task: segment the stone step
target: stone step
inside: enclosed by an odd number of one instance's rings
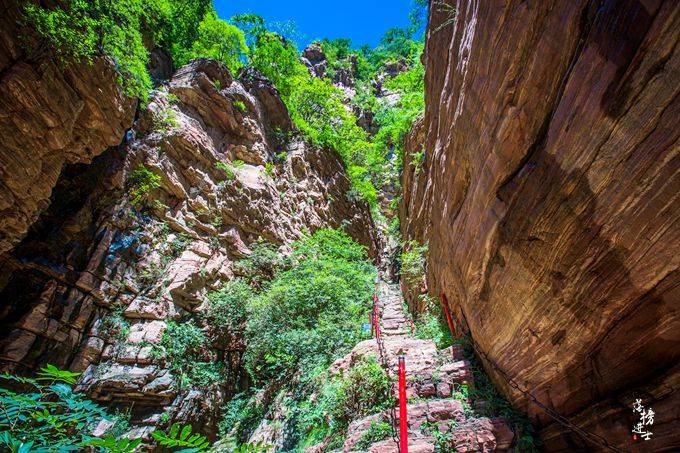
[[[474,385],[470,363],[465,360],[462,347],[457,344],[438,352],[434,341],[412,338],[411,333],[411,324],[404,311],[401,294],[398,287],[381,282],[378,286],[378,303],[382,336],[388,373],[395,380],[392,390],[395,398],[399,395],[396,380],[399,356],[405,356],[408,406],[409,453],[433,453],[438,440],[445,432],[450,441],[450,446],[460,452],[486,451],[505,451],[510,447],[514,434],[507,423],[501,420],[474,416],[474,410],[462,394],[455,391],[465,384],[470,388]],[[366,450],[356,448],[373,423],[384,421],[391,423],[390,414],[386,411],[350,423],[343,452],[366,451],[374,453],[398,452],[397,446],[391,437],[374,443]],[[334,363],[330,370],[347,369],[364,355],[379,355],[376,340],[368,340],[358,344],[350,354]],[[399,419],[398,408],[395,408],[396,427]]]

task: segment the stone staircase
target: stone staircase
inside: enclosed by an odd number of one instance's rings
[[[397,285],[392,285],[380,280],[377,286],[380,323],[388,372],[395,382],[393,392],[397,398],[397,365],[399,355],[405,355],[408,405],[407,409],[409,432],[409,453],[422,453],[439,451],[480,452],[509,451],[515,435],[508,424],[503,420],[477,415],[466,395],[465,388],[472,388],[474,384],[470,365],[463,357],[462,349],[457,345],[438,351],[434,341],[415,338],[412,333],[412,325],[405,313],[401,294]],[[368,451],[374,453],[398,452],[397,444],[391,437],[374,443],[366,449],[356,447],[370,428],[372,423],[385,422],[392,424],[390,413],[386,411],[357,420],[350,424],[343,448],[343,452]],[[361,342],[346,356],[335,362],[330,369],[332,374],[349,368],[366,356],[380,357],[377,341],[373,339]],[[394,411],[397,431],[398,432],[398,409]]]

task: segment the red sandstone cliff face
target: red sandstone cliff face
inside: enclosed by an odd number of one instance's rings
[[[549,452],[599,448],[562,429],[507,382],[510,377],[541,401],[582,427],[625,449],[636,419],[631,406],[637,397],[657,413],[652,440],[644,444],[645,449],[680,449],[680,358],[679,273],[680,114],[680,4],[672,1],[621,1],[517,2],[448,0],[457,10],[457,21],[441,7],[432,4],[426,47],[426,114],[422,142],[410,136],[411,151],[425,148],[425,160],[418,174],[406,155],[400,216],[404,238],[428,242],[427,281],[431,295],[446,294],[454,313],[497,367],[483,363],[500,389],[519,407],[531,414],[543,428],[541,435]]]
[[[19,2],[10,2],[4,8],[0,21],[0,147],[0,255],[8,251],[22,239],[41,211],[47,207],[50,194],[65,164],[88,162],[107,148],[118,144],[125,130],[131,126],[137,101],[126,97],[117,83],[112,61],[96,57],[91,65],[86,64],[76,65],[65,70],[58,65],[54,55],[42,48],[43,44],[31,38],[21,23]]]

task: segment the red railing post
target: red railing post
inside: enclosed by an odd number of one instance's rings
[[[379,322],[377,311],[376,312],[374,315],[375,322],[374,320],[376,336],[376,338],[379,343],[381,339],[380,323]]]
[[[451,333],[452,337],[456,335],[456,331],[454,325],[452,317],[449,310],[448,303],[446,295],[442,292],[440,295],[440,300],[443,308],[447,323]]]
[[[399,439],[400,445],[400,453],[408,453],[408,429],[407,412],[406,389],[405,360],[403,355],[398,357],[398,375],[399,397],[400,430],[400,435]]]

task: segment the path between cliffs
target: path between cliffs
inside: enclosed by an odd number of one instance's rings
[[[412,325],[405,313],[402,296],[398,286],[379,279],[376,289],[378,297],[379,322],[384,346],[384,357],[380,357],[386,363],[388,373],[395,383],[393,391],[397,397],[397,379],[398,357],[404,354],[406,366],[409,438],[409,453],[434,452],[438,442],[445,441],[453,451],[464,452],[478,452],[507,451],[515,435],[505,421],[478,416],[461,390],[463,386],[473,386],[473,380],[470,365],[463,357],[462,348],[457,345],[438,351],[434,341],[414,338],[412,331]],[[384,421],[394,425],[398,435],[399,412],[396,408],[392,421],[389,411],[376,414],[355,421],[350,424],[343,448],[344,452],[366,451],[377,453],[398,452],[395,439],[389,438],[372,444],[366,449],[357,447],[373,423]],[[361,342],[346,356],[333,364],[332,369],[346,369],[362,357],[370,355],[379,356],[378,342],[373,339]]]

